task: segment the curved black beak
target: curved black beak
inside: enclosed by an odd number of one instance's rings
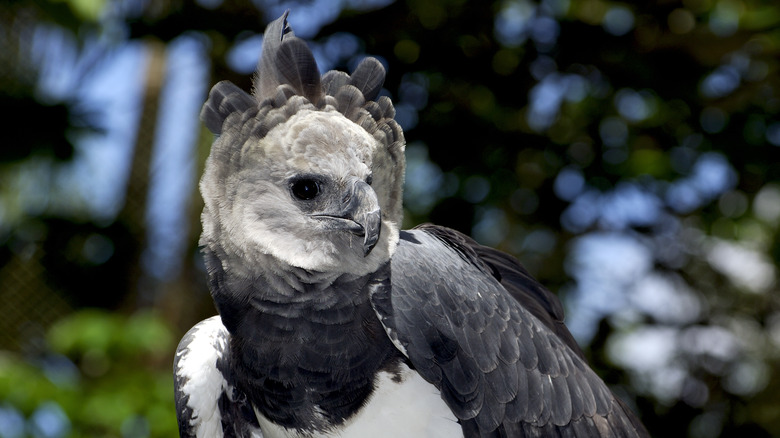
[[[339,229],[347,231],[357,236],[363,237],[363,254],[368,257],[378,241],[381,231],[381,209],[375,192],[366,182],[357,178],[353,178],[348,182],[339,204],[333,208],[312,216],[324,219],[330,219],[333,229]]]

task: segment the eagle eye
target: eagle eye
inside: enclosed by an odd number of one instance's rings
[[[297,198],[303,200],[310,200],[315,198],[320,192],[320,188],[319,184],[316,180],[310,179],[301,179],[294,181],[291,187],[292,194]]]

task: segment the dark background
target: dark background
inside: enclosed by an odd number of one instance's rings
[[[16,0],[0,5],[0,304],[0,437],[123,436],[175,436],[171,365],[176,342],[191,325],[214,312],[197,248],[201,202],[196,186],[212,137],[196,120],[210,85],[227,78],[248,91],[265,25],[288,8],[295,33],[308,40],[322,69],[352,69],[364,55],[377,56],[389,70],[384,92],[393,97],[407,140],[406,228],[427,221],[453,227],[517,256],[540,281],[559,294],[567,309],[567,323],[603,379],[637,411],[654,437],[780,436],[780,312],[777,289],[780,205],[780,8],[775,1],[700,0],[623,2],[600,0],[500,1],[390,0],[356,1],[32,1]]]

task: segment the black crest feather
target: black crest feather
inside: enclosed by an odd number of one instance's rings
[[[306,108],[322,110],[335,109],[376,137],[389,148],[393,148],[393,143],[403,143],[403,132],[394,120],[395,111],[389,97],[379,96],[386,76],[385,68],[376,58],[365,57],[350,75],[340,71],[329,71],[321,76],[314,57],[306,42],[296,37],[287,21],[288,11],[271,23],[265,29],[261,56],[253,81],[253,97],[229,82],[223,81],[214,86],[201,112],[201,118],[209,129],[218,136],[226,129],[222,126],[231,114],[252,112],[257,120],[252,133],[253,137],[262,138],[275,126],[284,121],[301,109]],[[230,120],[247,120],[244,117]]]

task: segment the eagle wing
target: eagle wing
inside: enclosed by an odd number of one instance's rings
[[[421,376],[439,388],[443,399],[459,420],[466,436],[565,436],[588,437],[649,436],[630,411],[615,397],[600,378],[590,369],[573,339],[562,323],[562,311],[558,299],[539,284],[510,256],[479,245],[468,237],[450,229],[430,225],[401,233],[401,240],[392,261],[391,288],[378,288],[371,297],[374,307],[394,344],[404,353]]]

